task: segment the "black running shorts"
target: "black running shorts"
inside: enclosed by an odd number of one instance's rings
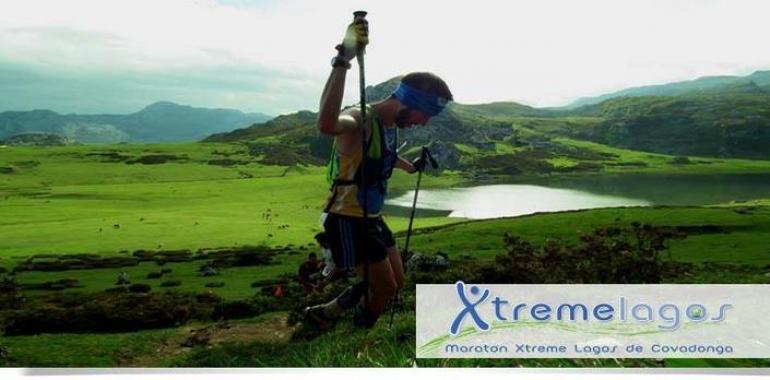
[[[367,231],[363,234],[362,218],[352,217],[329,213],[324,223],[324,228],[329,240],[330,247],[335,264],[340,269],[351,269],[358,265],[363,264],[365,259],[371,262],[380,262],[387,257],[387,248],[395,246],[395,241],[391,231],[381,217],[375,218],[370,218],[367,224]]]

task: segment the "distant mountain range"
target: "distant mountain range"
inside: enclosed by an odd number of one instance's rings
[[[61,136],[75,142],[84,143],[151,142],[170,142],[197,141],[209,135],[246,127],[252,124],[269,120],[271,116],[259,113],[244,113],[238,110],[198,108],[165,101],[154,103],[135,113],[124,115],[86,115],[70,114],[64,115],[48,110],[20,111],[9,111],[0,113],[0,141],[18,135],[41,133]]]
[[[735,93],[770,93],[770,71],[757,71],[747,76],[714,76],[704,77],[693,80],[657,85],[635,87],[594,97],[587,97],[579,99],[564,108],[573,109],[583,106],[601,103],[603,101],[620,97],[700,95]]]
[[[559,137],[590,141],[628,149],[683,156],[734,157],[770,160],[770,70],[743,77],[717,77],[627,90],[584,101],[584,105],[569,109],[540,109],[512,102],[500,102],[470,105],[452,102],[445,112],[435,118],[425,127],[401,131],[401,139],[408,142],[407,150],[422,145],[430,145],[442,155],[446,167],[461,167],[468,162],[468,155],[494,155],[515,150],[523,146],[547,149],[549,154],[557,156],[565,149],[549,141]],[[213,135],[203,141],[233,142],[238,141],[247,142],[255,153],[264,155],[277,164],[290,164],[294,162],[325,163],[331,144],[331,139],[318,133],[315,123],[315,113],[300,111],[242,129]],[[401,78],[397,77],[367,88],[368,99],[373,103],[390,95]],[[281,142],[280,152],[274,147],[276,140]]]
[[[447,110],[435,118],[425,127],[402,131],[401,140],[409,142],[405,151],[429,144],[440,152],[448,166],[462,167],[469,154],[484,156],[517,151],[526,146],[561,150],[551,142],[554,138],[565,137],[635,150],[686,156],[729,157],[770,160],[770,71],[759,71],[747,76],[706,77],[690,81],[634,88],[579,101],[569,108],[536,108],[512,102],[473,104],[451,103]],[[318,133],[315,123],[316,114],[308,110],[271,118],[261,114],[245,114],[240,111],[196,108],[160,101],[131,115],[61,115],[50,111],[0,112],[0,140],[31,132],[55,134],[66,138],[62,142],[169,142],[197,140],[223,142],[246,142],[253,154],[264,157],[267,163],[290,165],[297,162],[320,164],[326,161],[332,140]],[[369,101],[373,102],[387,98],[399,83],[400,76],[366,88]],[[13,141],[21,143],[44,143],[53,139],[26,135]],[[558,152],[548,151],[557,158]]]

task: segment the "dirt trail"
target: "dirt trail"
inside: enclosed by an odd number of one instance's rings
[[[210,348],[224,343],[275,342],[287,342],[291,337],[295,327],[287,326],[287,313],[275,313],[256,321],[227,321],[212,323],[187,325],[179,328],[177,334],[159,343],[154,343],[151,353],[133,357],[122,357],[118,359],[119,367],[155,367],[162,366],[162,363],[173,357],[185,354],[195,347],[205,347]]]

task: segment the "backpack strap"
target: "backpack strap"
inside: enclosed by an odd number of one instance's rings
[[[326,176],[327,182],[331,185],[330,189],[333,193],[323,211],[328,213],[335,201],[338,193],[337,186],[348,186],[357,185],[357,181],[350,179],[343,179],[335,178],[339,175],[338,160],[336,149],[336,137],[333,142],[329,160],[327,167]],[[362,162],[370,154],[372,144],[375,139],[375,132],[379,141],[378,147],[380,148],[379,154],[381,155],[384,151],[382,127],[378,117],[371,106],[367,105],[367,114],[370,115],[372,121],[377,124],[377,130],[372,129],[361,157]]]

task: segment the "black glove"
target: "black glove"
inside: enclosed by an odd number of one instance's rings
[[[418,158],[412,161],[411,163],[414,167],[415,168],[415,172],[420,172],[424,170],[426,166],[426,160],[422,157],[418,157]]]

